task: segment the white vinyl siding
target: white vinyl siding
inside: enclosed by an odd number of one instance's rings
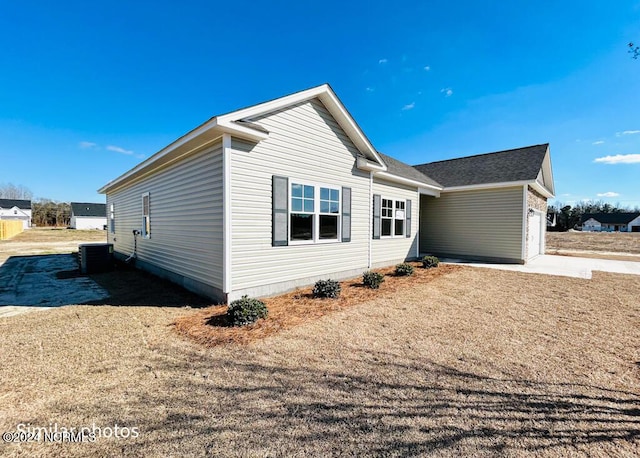
[[[134,244],[132,230],[142,230],[142,194],[148,192],[150,196],[150,212],[152,235],[148,240],[138,235],[137,255],[140,260],[148,262],[168,271],[222,289],[223,212],[222,197],[222,148],[218,146],[190,156],[142,180],[107,195],[107,206],[114,204],[117,211],[116,234],[108,233],[109,241],[113,243],[116,251],[128,256],[133,252]]]
[[[393,210],[390,221],[391,225],[391,233],[394,233],[395,225],[396,203],[399,201],[406,203],[407,199],[412,201],[411,210],[412,216],[410,237],[406,237],[406,227],[404,227],[403,234],[395,236],[381,236],[381,238],[372,240],[372,265],[377,266],[397,262],[408,259],[415,258],[417,254],[418,214],[418,193],[416,188],[414,188],[384,181],[374,177],[373,188],[373,194],[379,194],[382,200],[388,199],[392,201]],[[374,204],[370,201],[369,206]]]
[[[72,216],[70,222],[70,227],[71,227],[77,230],[91,230],[96,229],[103,230],[107,222],[107,217],[84,217]]]
[[[515,261],[522,261],[523,239],[523,188],[519,186],[490,190],[465,191],[444,193],[438,198],[422,196],[420,206],[420,253],[430,253],[469,257],[499,259]]]
[[[314,99],[267,115],[249,120],[267,129],[270,137],[256,145],[232,138],[231,167],[232,225],[232,291],[263,287],[277,283],[301,281],[316,276],[330,277],[335,273],[356,269],[366,270],[368,262],[369,212],[369,174],[355,169],[357,149],[320,101]],[[318,183],[339,189],[344,186],[352,188],[352,226],[350,242],[335,241],[322,243],[292,244],[272,247],[272,175],[289,177],[289,183]],[[315,192],[320,193],[320,186],[316,186]]]

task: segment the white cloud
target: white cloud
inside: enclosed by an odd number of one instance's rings
[[[384,58],[382,59],[380,59],[378,63],[380,64],[384,64],[388,63],[388,59]]]
[[[440,92],[445,94],[446,97],[450,97],[453,93],[452,89],[450,88],[442,88]]]
[[[97,147],[97,144],[93,142],[86,141],[82,141],[79,143],[79,147],[85,149]]]
[[[129,150],[127,150],[121,147],[112,145],[110,145],[106,147],[107,150],[127,155],[133,155],[135,151]]]
[[[425,66],[424,69],[426,71],[430,71],[430,66]]]
[[[415,102],[410,103],[402,107],[402,111],[407,111],[413,109],[415,106]]]
[[[604,144],[605,142],[601,140],[597,141],[596,141],[591,144],[596,145]]]
[[[623,135],[627,135],[640,134],[640,130],[627,130],[622,132]]]
[[[374,88],[370,87],[366,87],[366,91],[369,92],[374,92],[375,90]]]
[[[619,196],[620,194],[616,192],[606,192],[604,193],[598,193],[597,196],[600,197],[605,197],[610,198]]]
[[[623,164],[640,163],[640,154],[626,154],[624,155],[619,154],[615,155],[610,155],[594,159],[594,162],[598,163],[613,164]]]

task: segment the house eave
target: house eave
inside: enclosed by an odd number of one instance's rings
[[[483,190],[510,187],[530,186],[545,197],[550,198],[554,197],[553,193],[541,185],[535,180],[523,180],[521,181],[487,183],[472,185],[459,186],[445,187],[441,192],[445,193],[478,190]]]
[[[442,188],[430,184],[409,179],[395,175],[385,171],[379,172],[374,172],[374,176],[381,178],[385,180],[414,187],[420,190],[424,194],[428,193],[439,197],[439,194]]]

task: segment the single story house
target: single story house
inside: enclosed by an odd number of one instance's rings
[[[640,212],[621,212],[619,213],[596,213],[584,214],[581,219],[582,227],[582,231],[595,232],[640,232]]]
[[[24,230],[31,227],[32,211],[32,207],[31,200],[15,199],[0,199],[0,219],[5,220],[18,220],[22,221]]]
[[[71,210],[70,227],[79,230],[91,230],[95,229],[104,230],[107,224],[106,204],[100,203],[84,203],[70,202]]]
[[[544,251],[546,201],[554,192],[548,144],[448,161],[435,162],[413,167],[377,151],[329,86],[323,85],[212,118],[98,190],[106,195],[109,218],[108,238],[117,257],[135,259],[136,266],[176,282],[191,290],[225,303],[246,295],[264,297],[328,278],[340,279],[357,276],[369,268],[391,265],[429,253],[468,258],[522,263]]]

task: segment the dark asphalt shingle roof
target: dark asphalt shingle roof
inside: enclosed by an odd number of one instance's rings
[[[541,144],[532,146],[447,160],[428,163],[413,166],[419,171],[435,180],[446,187],[464,186],[484,184],[535,180],[542,166],[544,158],[548,148],[549,144]]]
[[[639,216],[640,216],[640,213],[636,212],[627,212],[625,213],[587,213],[582,216],[581,221],[583,223],[589,219],[592,218],[596,220],[601,223],[610,224],[627,224]]]
[[[76,203],[72,202],[71,204],[72,214],[77,217],[78,216],[83,217],[106,217],[106,204],[98,203]]]
[[[408,179],[439,187],[443,187],[440,183],[411,166],[395,159],[382,153],[378,152],[384,162],[387,166],[388,173]]]
[[[0,208],[8,209],[10,208],[17,207],[20,209],[31,209],[31,200],[11,199],[0,199]]]

